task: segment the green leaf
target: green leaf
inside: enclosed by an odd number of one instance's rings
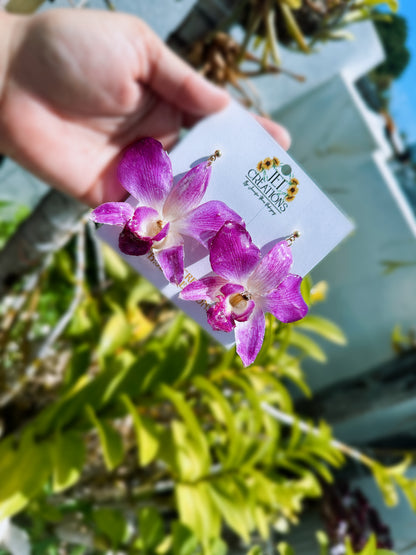
[[[87,413],[92,423],[97,429],[103,453],[105,463],[107,468],[111,471],[120,464],[124,456],[124,452],[122,440],[118,432],[106,421],[98,419],[91,405],[86,407]]]
[[[144,553],[153,553],[157,546],[161,543],[165,536],[164,531],[163,522],[157,510],[151,507],[147,507],[137,511],[139,530],[140,546]]]
[[[111,541],[113,548],[117,548],[122,543],[127,540],[128,534],[128,525],[123,515],[120,511],[108,508],[99,508],[94,511],[92,516],[98,531],[108,538]]]
[[[290,545],[284,542],[280,542],[277,546],[277,547],[279,554],[280,555],[295,555],[295,553],[292,547],[288,546]]]
[[[33,497],[40,492],[46,481],[51,471],[49,444],[45,442],[39,443],[34,443],[33,439],[29,437],[23,441],[17,450],[11,449],[4,451],[0,460],[0,521],[5,518],[10,517],[22,510]]]
[[[258,546],[253,546],[247,553],[247,555],[263,555],[263,553],[262,549]]]
[[[131,328],[126,316],[121,308],[117,308],[106,324],[104,328],[97,347],[97,353],[100,358],[104,357],[114,353],[118,349],[127,343],[131,336]]]
[[[202,543],[207,544],[213,538],[220,536],[220,518],[219,513],[212,500],[209,491],[209,487],[205,482],[200,482],[195,484],[178,483],[175,488],[176,501],[181,523],[189,527]]]
[[[234,479],[228,477],[222,479],[220,478],[213,481],[209,489],[209,493],[215,505],[228,525],[248,544],[250,533],[253,527],[254,521],[252,509],[249,504],[249,493],[246,487]]]
[[[6,6],[6,10],[11,13],[20,14],[30,14],[36,11],[38,7],[42,5],[46,0],[9,0]]]
[[[209,550],[208,552],[212,555],[226,555],[228,552],[228,547],[226,543],[220,538],[215,538],[213,539],[212,539],[209,545]]]
[[[184,423],[177,420],[173,420],[170,425],[170,429],[167,429],[161,439],[159,458],[163,460],[171,469],[178,479],[185,482],[194,482],[203,478],[209,471],[211,464],[210,458],[205,455],[201,450],[199,442],[195,440]]]
[[[320,555],[328,555],[328,550],[330,545],[328,537],[323,531],[317,531],[316,534],[316,538],[320,547]]]
[[[308,275],[302,279],[300,290],[303,298],[307,305],[310,306],[311,302],[311,297],[312,281],[311,277]]]
[[[172,526],[173,536],[173,543],[172,547],[173,551],[173,555],[195,555],[199,542],[198,538],[195,535],[190,528],[178,521],[174,522]]]
[[[319,345],[307,336],[303,334],[297,332],[292,329],[291,332],[289,342],[291,346],[299,348],[306,355],[310,357],[319,362],[324,363],[328,360],[324,352]]]
[[[58,431],[55,435],[51,448],[53,471],[53,491],[58,492],[62,491],[76,483],[80,477],[85,459],[85,446],[81,435],[73,431],[62,433]]]
[[[325,318],[318,316],[309,314],[302,320],[300,322],[297,326],[307,330],[309,330],[320,335],[329,341],[341,345],[346,345],[347,341],[345,336],[341,329],[335,324],[329,320]]]
[[[157,456],[160,446],[160,440],[161,434],[155,422],[147,418],[139,416],[138,412],[131,400],[127,395],[123,394],[121,398],[129,413],[132,417],[138,446],[138,461],[140,466],[145,466],[151,463]]]
[[[184,397],[183,394],[176,391],[166,384],[162,384],[160,388],[160,392],[162,396],[170,401],[173,405],[186,424],[187,430],[192,436],[194,440],[199,446],[201,458],[203,458],[207,461],[210,460],[209,452],[209,448],[206,436],[199,423],[191,407]]]
[[[106,243],[101,243],[102,253],[104,261],[106,272],[111,278],[117,281],[124,281],[129,277],[130,273],[130,269],[127,263],[121,258],[119,254]]]

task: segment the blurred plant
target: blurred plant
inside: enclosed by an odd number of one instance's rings
[[[408,65],[411,56],[406,44],[408,36],[408,26],[405,18],[396,14],[392,14],[387,18],[376,18],[375,23],[376,29],[384,48],[386,55],[386,60],[374,70],[374,74],[379,78],[387,77],[391,79],[395,79],[399,77]]]
[[[414,486],[404,475],[406,466],[389,469],[335,440],[325,422],[315,428],[295,415],[288,384],[292,383],[310,395],[299,364],[305,356],[324,362],[324,351],[308,334],[312,332],[337,343],[345,344],[345,337],[334,324],[312,313],[296,325],[285,325],[268,318],[265,341],[255,365],[244,369],[234,351],[224,352],[199,326],[172,307],[152,286],[123,263],[107,246],[102,252],[83,226],[71,243],[36,274],[14,288],[5,303],[15,310],[3,309],[2,362],[4,381],[0,397],[3,438],[0,442],[0,520],[16,515],[16,524],[27,529],[35,549],[42,554],[55,545],[85,553],[89,550],[119,549],[126,553],[195,553],[220,554],[234,544],[272,536],[275,530],[283,531],[298,521],[305,500],[322,495],[322,482],[333,482],[333,470],[342,466],[346,454],[369,465],[389,502],[393,504],[396,485],[405,490],[415,505]],[[306,280],[302,292],[309,303],[312,296],[310,280]]]
[[[316,532],[316,538],[320,548],[320,555],[396,555],[393,551],[378,548],[375,536],[373,534],[363,547],[361,551],[357,551],[352,547],[349,538],[346,539],[345,543],[338,544],[337,548],[330,548],[330,543],[327,536],[322,532]],[[295,555],[294,551],[287,543],[280,543],[278,546],[279,555]]]
[[[203,19],[190,16],[170,40],[171,44],[182,52],[191,64],[209,79],[219,85],[231,85],[240,95],[243,102],[248,105],[253,105],[261,112],[257,94],[254,88],[246,78],[265,74],[284,73],[300,81],[305,80],[302,76],[294,74],[281,64],[280,44],[297,49],[305,53],[312,53],[317,42],[322,41],[348,39],[354,38],[345,28],[348,24],[370,18],[386,19],[389,15],[376,13],[375,7],[380,4],[387,4],[390,9],[396,11],[399,3],[394,0],[243,0],[228,2],[229,12],[227,16],[216,21],[212,17]],[[244,36],[241,44],[230,35],[232,28],[237,24],[243,28]],[[210,9],[200,0],[201,13]],[[195,36],[195,28],[199,28],[199,35]],[[189,43],[189,35],[194,39]]]
[[[377,547],[391,549],[393,545],[389,527],[382,522],[380,516],[360,489],[351,490],[347,484],[336,484],[326,487],[322,504],[322,513],[325,523],[330,545],[333,551],[343,552],[338,546],[344,546],[346,539],[348,538],[354,550],[359,551],[363,549],[367,543],[369,537],[374,536]]]
[[[392,348],[397,355],[405,355],[416,351],[416,333],[414,329],[410,329],[407,334],[404,334],[400,326],[396,325],[393,330],[391,337]]]

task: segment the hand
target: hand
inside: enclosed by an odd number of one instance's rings
[[[52,10],[29,17],[23,17],[0,14],[0,37],[3,25],[10,31],[6,50],[9,54],[0,99],[0,150],[53,186],[93,206],[106,201],[122,200],[126,195],[116,177],[116,169],[121,150],[133,141],[146,136],[154,136],[168,149],[176,142],[181,127],[190,125],[199,119],[226,106],[229,98],[226,92],[210,84],[166,47],[162,41],[141,20],[129,15],[86,10]],[[264,126],[286,149],[289,144],[289,134],[278,125],[267,121]]]

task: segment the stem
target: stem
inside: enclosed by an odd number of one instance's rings
[[[16,396],[33,377],[45,357],[47,357],[52,346],[62,334],[69,323],[82,299],[85,268],[85,225],[87,216],[84,216],[79,225],[79,231],[77,241],[76,265],[74,295],[67,310],[59,320],[56,325],[40,346],[35,357],[26,369],[24,374],[19,381],[15,383],[13,387],[0,398],[0,407],[4,406],[9,403],[12,398]]]
[[[284,412],[276,408],[265,402],[262,402],[261,405],[264,411],[280,422],[289,426],[294,426],[295,422],[304,433],[311,434],[318,436],[320,435],[320,430],[301,420],[296,419],[295,417]],[[351,458],[359,461],[365,465],[371,468],[374,466],[375,462],[369,457],[359,451],[336,439],[331,439],[330,444],[337,449]]]
[[[270,45],[271,50],[272,58],[276,65],[280,65],[281,61],[278,46],[278,42],[275,23],[275,10],[271,7],[265,20],[267,32],[268,41]]]

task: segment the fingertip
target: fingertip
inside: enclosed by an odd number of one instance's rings
[[[289,149],[292,141],[291,136],[288,130],[283,126],[267,118],[259,116],[255,116],[257,120],[262,126],[285,150]]]

